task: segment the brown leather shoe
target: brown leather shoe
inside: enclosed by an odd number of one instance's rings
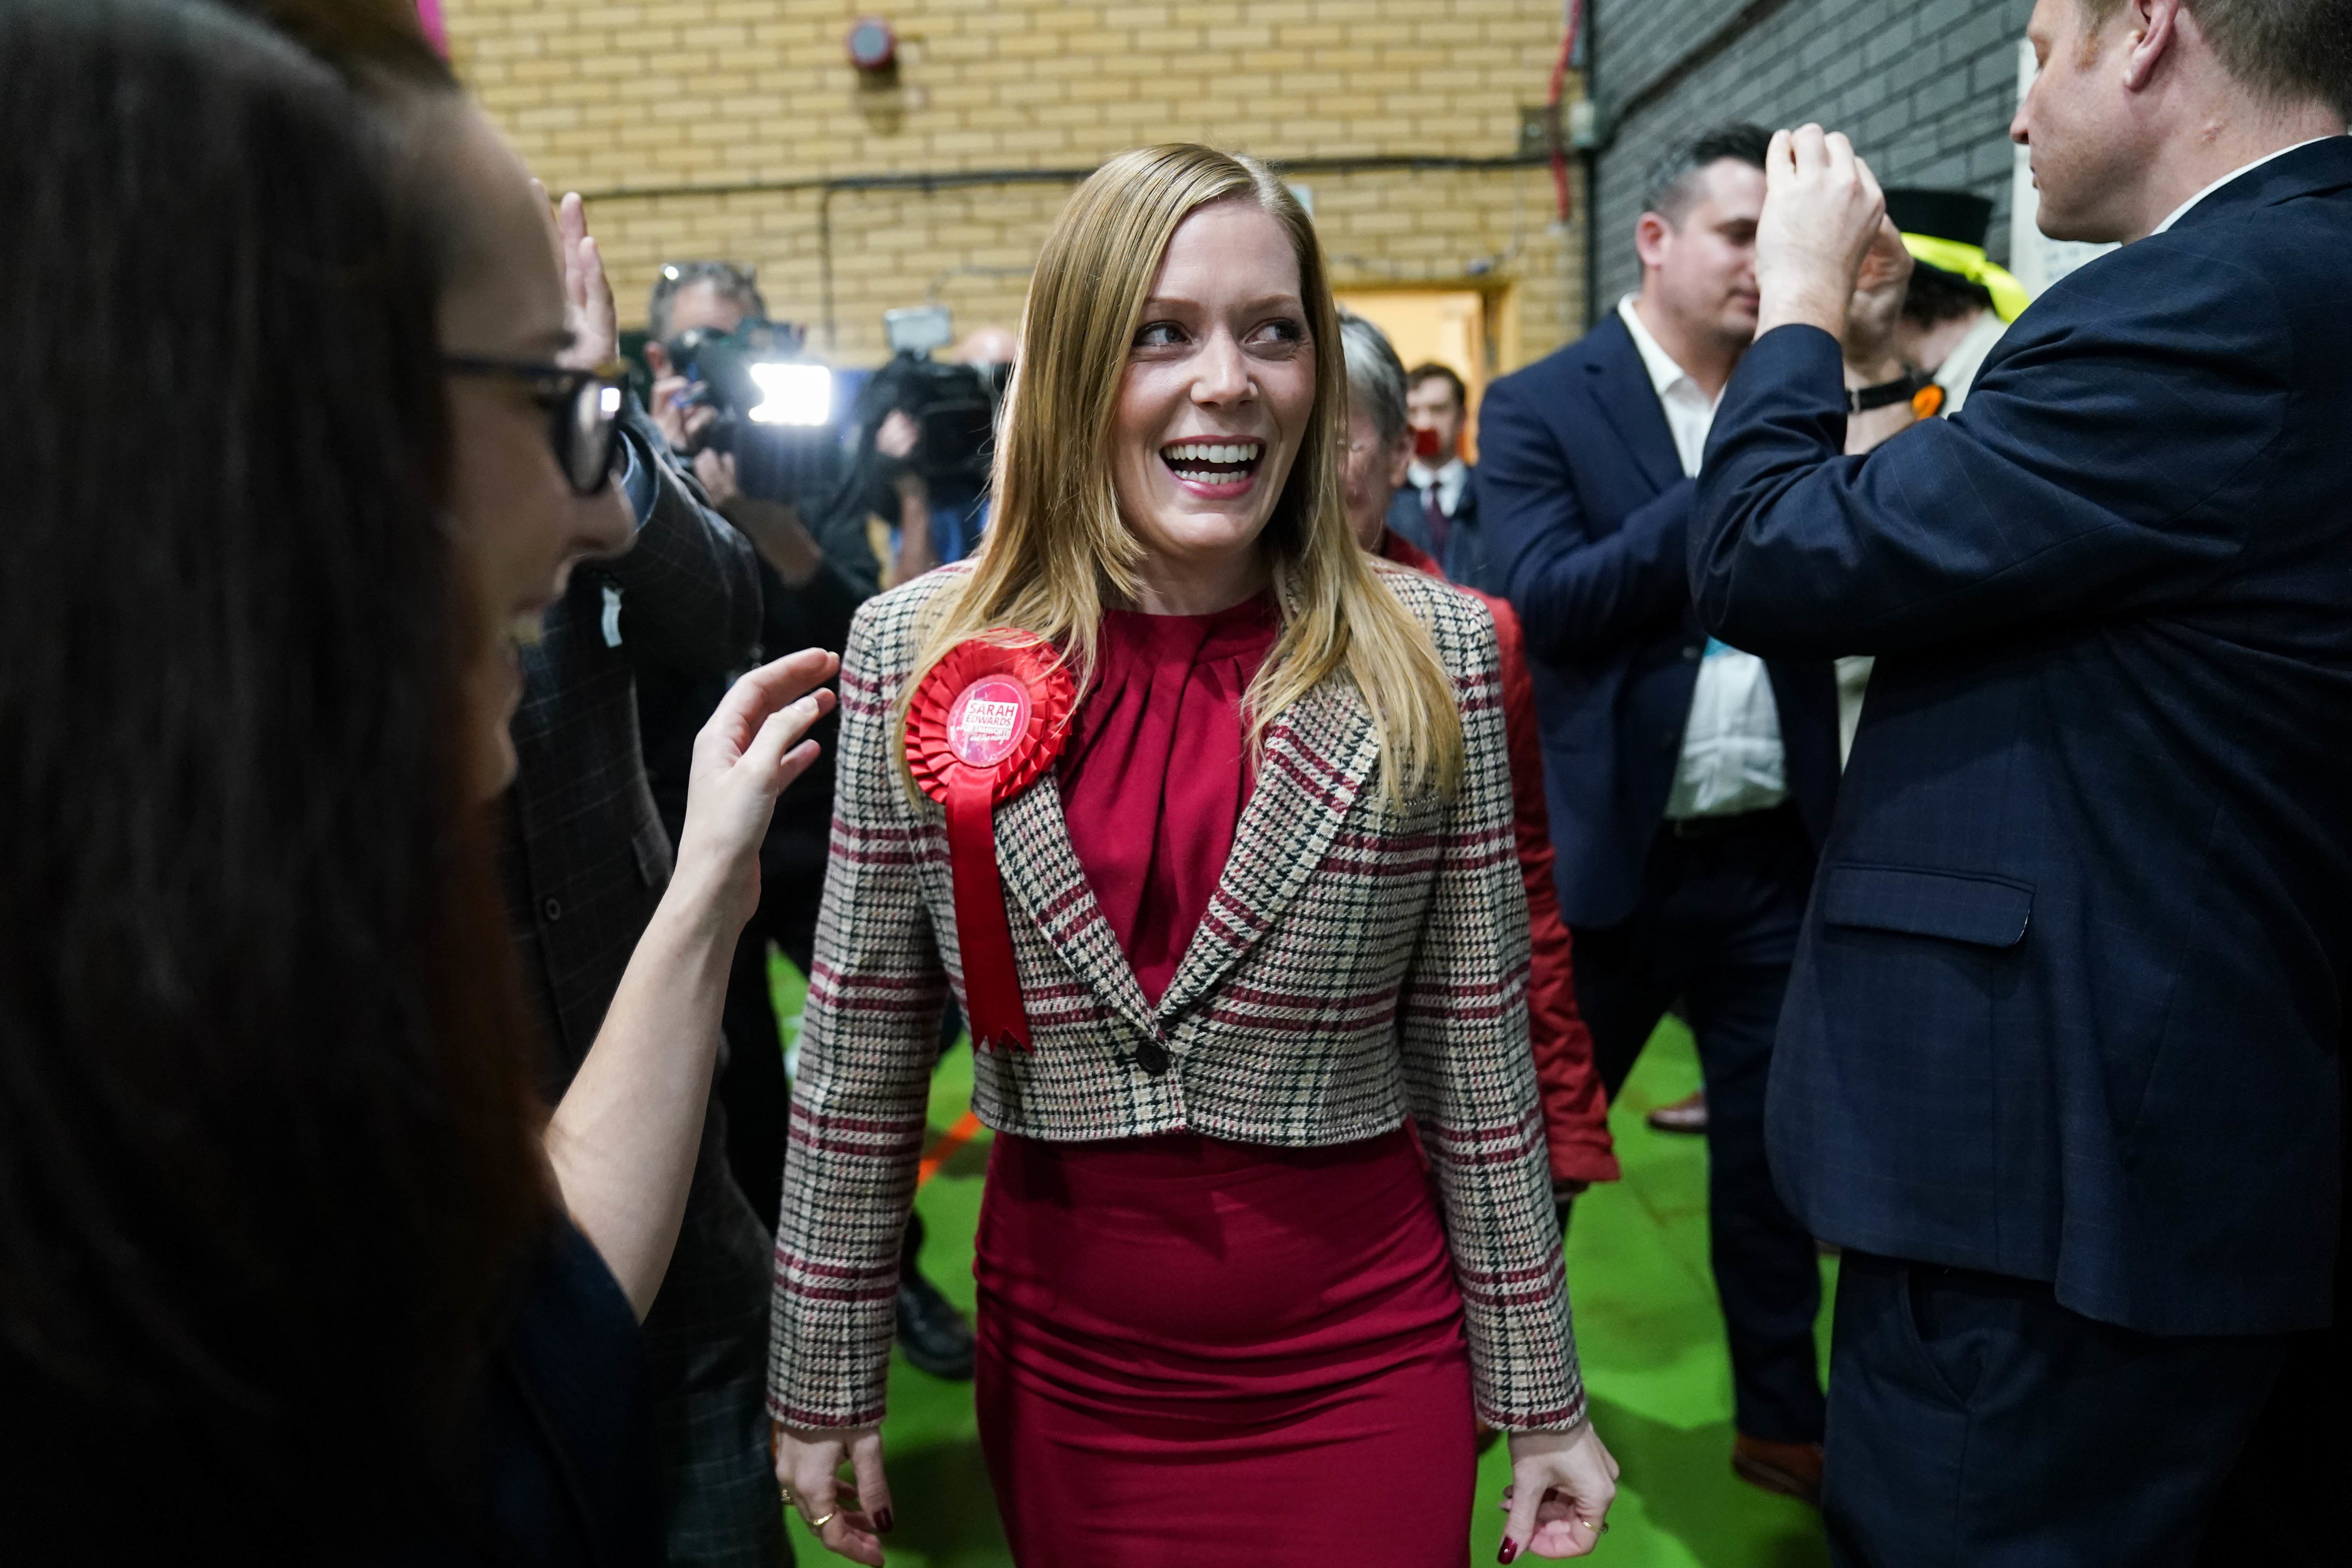
[[[1707,1131],[1707,1110],[1703,1089],[1674,1103],[1654,1108],[1647,1113],[1646,1121],[1652,1129],[1664,1132],[1702,1135]]]
[[[1730,1466],[1738,1477],[1765,1490],[1795,1498],[1818,1509],[1821,1500],[1823,1455],[1822,1444],[1777,1442],[1755,1438],[1743,1434],[1737,1435]]]

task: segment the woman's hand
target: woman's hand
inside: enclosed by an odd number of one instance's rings
[[[840,667],[837,656],[813,647],[758,668],[736,680],[695,742],[686,817],[681,831],[673,885],[709,900],[740,928],[756,908],[759,895],[758,851],[778,795],[814,761],[819,748],[803,736],[835,703],[833,692],[822,689]]]
[[[879,1431],[873,1427],[800,1429],[772,1425],[775,1471],[786,1503],[796,1510],[829,1550],[857,1562],[878,1566],[884,1563],[881,1537],[891,1531],[894,1523]],[[857,1489],[855,1500],[841,1497],[838,1473],[845,1461],[853,1467]]]
[[[1508,1438],[1514,1479],[1503,1500],[1508,1516],[1497,1561],[1509,1564],[1523,1550],[1549,1559],[1585,1555],[1596,1545],[1614,1495],[1619,1468],[1587,1419],[1569,1431],[1512,1433]]]

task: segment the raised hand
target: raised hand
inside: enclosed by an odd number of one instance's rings
[[[619,333],[616,305],[597,243],[589,232],[583,198],[576,193],[567,193],[552,211],[551,223],[564,281],[566,325],[573,334],[572,346],[556,357],[559,363],[570,369],[596,369],[619,356]],[[533,179],[533,187],[544,201],[547,193],[543,184]]]
[[[1894,379],[1904,372],[1895,335],[1915,262],[1891,219],[1882,216],[1879,230],[1863,260],[1848,306],[1843,340],[1846,362],[1862,374],[1865,385]]]
[[[1859,275],[1885,227],[1885,199],[1875,178],[1844,136],[1811,124],[1774,133],[1767,156],[1767,193],[1757,234],[1757,277],[1760,299],[1759,336],[1780,325],[1810,323],[1843,339]]]
[[[837,656],[814,647],[760,667],[737,679],[695,741],[686,817],[679,837],[675,883],[709,893],[716,909],[734,916],[739,928],[757,906],[758,851],[778,795],[815,760],[818,747],[802,737],[835,703],[833,692],[820,689],[840,668]]]

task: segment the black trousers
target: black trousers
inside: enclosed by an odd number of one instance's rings
[[[1843,1568],[2038,1568],[2057,1563],[2138,1568],[2196,1563],[2209,1521],[2225,1546],[2231,1521],[2211,1520],[2214,1500],[2269,1397],[2290,1347],[2290,1336],[2182,1338],[2145,1334],[2093,1321],[2059,1305],[2048,1284],[1847,1252],[1842,1264],[1836,1308],[1823,1505],[1833,1563]]]
[[[1685,837],[1663,830],[1648,859],[1643,894],[1633,915],[1619,925],[1576,930],[1576,986],[1606,1090],[1613,1100],[1648,1037],[1676,997],[1683,999],[1697,1044],[1707,1094],[1711,1263],[1727,1330],[1738,1430],[1757,1439],[1820,1442],[1825,1419],[1814,1331],[1822,1300],[1814,1241],[1780,1199],[1766,1162],[1764,1110],[1773,1041],[1815,860],[1814,849],[1793,807],[1738,818],[1706,837]]]

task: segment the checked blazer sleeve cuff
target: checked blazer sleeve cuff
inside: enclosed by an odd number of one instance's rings
[[[896,695],[906,673],[908,599],[873,600],[854,620],[840,676],[841,718],[834,832],[804,1016],[775,1255],[769,1408],[775,1420],[798,1427],[874,1426],[882,1417],[903,1233],[926,1131],[928,1089],[948,986],[919,881],[917,827],[894,759]]]

